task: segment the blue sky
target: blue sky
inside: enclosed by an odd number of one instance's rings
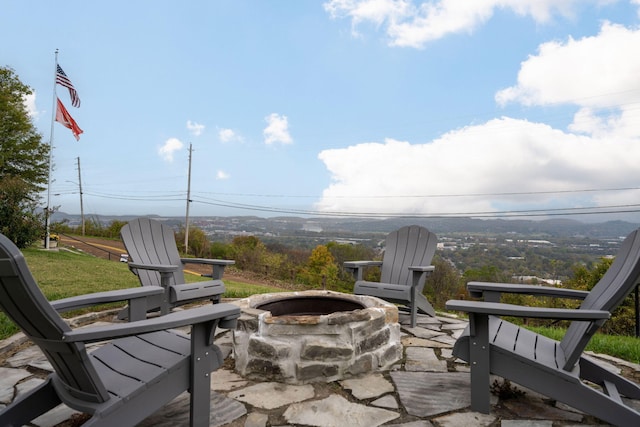
[[[185,215],[190,143],[193,147],[190,215],[469,215],[481,216],[528,215],[617,212],[605,215],[579,215],[579,219],[636,219],[640,201],[640,78],[640,1],[589,0],[448,0],[205,1],[65,2],[3,0],[0,15],[1,65],[11,67],[36,94],[25,101],[45,141],[50,140],[55,54],[83,100],[80,108],[72,108],[67,90],[57,85],[57,94],[84,132],[78,143],[60,123],[54,125],[52,204],[69,213],[80,213],[77,161],[80,157],[85,214]]]

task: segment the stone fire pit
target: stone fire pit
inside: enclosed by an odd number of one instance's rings
[[[306,291],[255,295],[236,302],[241,308],[242,313],[233,337],[235,368],[241,375],[251,378],[297,384],[316,382],[329,382],[369,372],[385,370],[402,357],[397,307],[378,298],[339,293],[330,291]]]

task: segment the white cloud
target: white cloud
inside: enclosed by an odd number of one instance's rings
[[[275,143],[288,144],[294,143],[290,135],[288,127],[288,120],[287,116],[276,114],[278,113],[273,113],[266,117],[265,120],[268,124],[263,133],[265,140],[265,144],[270,145]]]
[[[191,121],[192,120],[187,120],[186,126],[189,132],[196,137],[199,136],[204,132],[205,126]]]
[[[640,73],[640,57],[628,53],[640,50],[640,29],[632,29],[605,22],[597,35],[576,39],[570,38],[564,42],[549,42],[541,45],[537,53],[522,63],[517,78],[517,84],[497,92],[495,99],[501,106],[514,101],[529,106],[563,104],[574,105],[580,107],[568,129],[573,132],[582,133],[599,138],[634,138],[640,135],[639,117],[640,95],[640,83],[637,77]]]
[[[416,144],[388,139],[383,143],[363,143],[346,148],[321,151],[319,157],[331,174],[332,184],[324,190],[322,198],[315,208],[328,212],[419,214],[440,215],[450,213],[471,213],[500,211],[506,209],[522,209],[545,208],[559,204],[563,207],[589,206],[600,203],[629,203],[628,194],[608,194],[607,199],[599,199],[598,193],[532,194],[537,192],[632,187],[636,187],[640,179],[640,171],[634,163],[640,155],[640,141],[636,138],[621,139],[597,138],[564,132],[543,124],[508,118],[499,118],[477,125],[450,132],[427,144]],[[521,193],[509,195],[503,193]]]
[[[158,153],[164,160],[168,162],[172,162],[174,158],[174,153],[182,149],[184,145],[179,139],[175,138],[170,138],[165,141],[165,144],[158,149]]]
[[[216,179],[219,180],[226,180],[230,178],[230,175],[226,172],[222,170],[218,170],[216,174]]]
[[[427,43],[455,33],[470,32],[490,19],[496,9],[508,9],[519,15],[532,17],[536,22],[543,23],[549,21],[554,13],[570,15],[574,4],[578,4],[577,0],[475,0],[471,1],[449,0],[437,0],[417,2],[410,0],[330,0],[323,5],[332,18],[350,18],[352,23],[352,32],[357,35],[357,27],[363,23],[370,22],[378,28],[383,28],[390,40],[389,45],[396,46],[422,48]]]
[[[517,84],[502,90],[496,94],[496,101],[503,105],[509,102],[517,102],[527,105],[540,105],[564,103],[593,107],[608,107],[638,101],[640,97],[640,84],[638,80],[640,73],[640,57],[629,53],[640,50],[640,31],[605,22],[602,26],[599,34],[577,40],[570,38],[565,42],[550,42],[540,45],[537,55],[532,55],[522,63],[517,79]]]
[[[32,90],[32,93],[27,95],[23,95],[23,101],[28,113],[29,117],[33,119],[33,120],[37,120],[39,116],[39,112],[36,106],[36,92]]]
[[[232,142],[243,142],[243,138],[234,131],[234,130],[226,128],[221,128],[223,129],[219,129],[218,136],[221,142],[225,143]]]

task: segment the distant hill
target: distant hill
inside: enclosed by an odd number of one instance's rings
[[[210,217],[190,217],[191,224],[215,223],[215,227],[219,229],[271,232],[312,233],[356,234],[387,233],[405,225],[416,224],[421,225],[441,235],[448,234],[511,234],[523,236],[552,237],[582,237],[600,239],[617,238],[628,234],[640,225],[623,221],[610,221],[598,223],[586,223],[571,219],[523,220],[456,218],[398,218],[384,219],[328,218],[276,217],[264,218],[253,216],[240,216],[222,217],[212,216]],[[113,221],[128,221],[140,215],[122,215],[118,216],[100,215],[87,215],[84,220],[100,221],[100,223],[106,225]],[[61,212],[57,212],[52,215],[52,222],[68,221],[72,226],[80,223],[80,215],[72,215]],[[184,217],[164,217],[156,215],[147,216],[177,224],[184,223]]]

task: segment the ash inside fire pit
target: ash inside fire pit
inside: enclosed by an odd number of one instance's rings
[[[289,316],[326,315],[338,312],[345,312],[367,308],[364,304],[356,301],[338,297],[322,296],[299,296],[301,297],[283,298],[265,302],[256,306],[256,309],[264,310],[270,312],[272,316]]]
[[[402,355],[397,306],[377,298],[326,291],[306,291],[257,295],[235,302],[241,307],[242,313],[234,334],[233,343],[236,371],[249,378],[299,384],[314,382],[329,382],[366,373],[389,369]]]

